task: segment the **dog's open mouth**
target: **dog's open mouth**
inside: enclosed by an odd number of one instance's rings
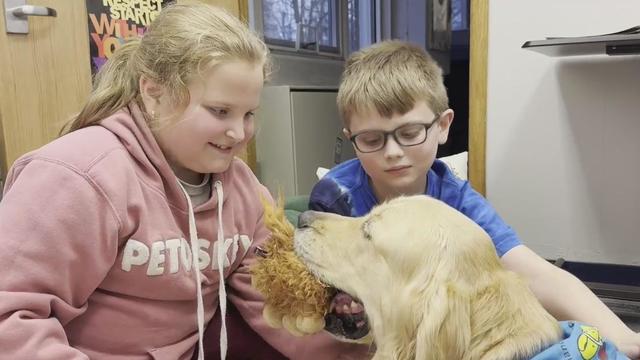
[[[359,300],[344,292],[336,289],[330,305],[330,309],[325,317],[325,329],[337,337],[353,340],[361,339],[369,333],[369,326],[365,311],[363,306]]]

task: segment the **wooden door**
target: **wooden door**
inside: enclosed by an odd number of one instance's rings
[[[37,148],[55,138],[63,124],[74,114],[79,112],[91,89],[91,74],[89,58],[89,47],[88,22],[85,0],[27,0],[28,5],[46,6],[56,10],[58,17],[29,17],[29,34],[6,34],[4,16],[0,16],[0,79],[2,85],[0,95],[0,180],[3,180],[8,168],[20,155]],[[207,0],[206,2],[224,7],[234,14],[246,18],[246,0]],[[255,163],[255,153],[250,156],[245,155],[245,160],[253,167]],[[0,9],[4,15],[4,1],[0,0]]]
[[[79,111],[90,90],[91,78],[89,63],[89,48],[87,18],[84,1],[78,0],[34,0],[28,4],[51,7],[57,11],[57,17],[29,17],[29,34],[6,34],[4,16],[0,16],[0,77],[2,81],[2,93],[0,97],[1,155],[0,163],[3,179],[8,167],[21,155],[44,144],[57,136],[62,124],[75,113]]]

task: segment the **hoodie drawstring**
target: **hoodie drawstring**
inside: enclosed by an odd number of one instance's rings
[[[202,289],[199,259],[198,255],[199,247],[195,217],[191,200],[189,195],[183,186],[178,180],[178,184],[182,190],[186,198],[188,206],[189,234],[193,267],[196,275],[197,303],[197,314],[198,336],[198,360],[204,360],[203,340],[204,326],[204,308],[202,294]]]
[[[226,316],[226,305],[227,297],[225,285],[224,268],[227,250],[231,244],[225,244],[222,213],[223,209],[223,193],[222,182],[218,180],[213,183],[217,193],[218,205],[217,211],[218,219],[217,248],[217,257],[219,280],[219,303],[221,314],[220,349],[221,359],[224,360],[226,357],[228,342],[227,341]],[[197,290],[197,312],[198,334],[198,360],[204,360],[203,340],[204,326],[204,310],[199,259],[198,255],[199,247],[195,218],[192,203],[189,194],[179,181],[178,183],[187,200],[188,205],[189,227],[189,234],[193,263],[194,269],[196,274]]]
[[[223,204],[223,191],[222,182],[218,180],[214,184],[217,193],[218,203],[218,215],[217,254],[217,258],[219,278],[219,305],[221,313],[220,349],[221,359],[226,359],[227,345],[226,313],[227,297],[225,285],[224,268],[228,246],[225,242],[222,218]]]

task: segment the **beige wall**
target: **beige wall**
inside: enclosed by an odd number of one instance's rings
[[[640,3],[636,0],[540,0],[534,1],[490,0],[489,23],[486,181],[488,198],[507,222],[515,228],[526,244],[547,258],[564,257],[570,260],[640,265],[640,162],[637,158],[640,153],[640,56],[592,56],[553,58],[520,48],[525,41],[543,39],[548,36],[580,36],[610,33],[638,25]]]

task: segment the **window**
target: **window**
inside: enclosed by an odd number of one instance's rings
[[[375,14],[373,1],[369,0],[348,0],[347,3],[348,23],[349,44],[349,53],[354,52],[373,43],[375,36]]]
[[[253,0],[253,22],[256,30],[262,32],[265,40],[272,48],[286,51],[342,57],[346,53],[354,51],[373,42],[374,28],[374,0]]]

